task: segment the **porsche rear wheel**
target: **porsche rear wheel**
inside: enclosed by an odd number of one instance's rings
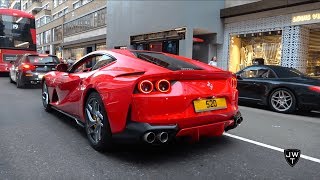
[[[280,88],[275,90],[270,94],[269,101],[270,108],[274,111],[284,113],[291,113],[295,111],[296,109],[296,99],[294,95],[290,90],[284,88]]]
[[[112,150],[112,147],[113,149],[111,138],[112,140],[112,135],[109,123],[104,106],[102,100],[100,96],[97,92],[92,92],[87,99],[85,106],[85,117],[86,119],[85,128],[87,135],[89,141],[92,147],[98,151],[107,151]]]
[[[52,109],[50,104],[49,95],[48,88],[46,83],[44,80],[42,87],[42,101],[44,108],[47,112],[50,112]]]

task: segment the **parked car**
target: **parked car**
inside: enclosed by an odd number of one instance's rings
[[[235,128],[242,120],[237,103],[236,77],[230,72],[209,66],[203,63],[175,55],[156,52],[122,50],[94,51],[73,64],[70,68],[65,64],[59,64],[56,71],[47,73],[43,78],[42,89],[42,97],[43,105],[46,111],[54,109],[71,117],[80,125],[84,126],[91,146],[99,151],[107,150],[113,147],[113,142],[129,142],[134,143],[143,142],[149,144],[164,144],[178,137],[186,136],[195,141],[201,136],[219,136],[226,130]]]
[[[9,71],[9,76],[11,84],[12,83],[16,83],[17,88],[22,88],[26,85],[33,84],[33,85],[40,84],[41,80],[45,73],[49,72],[50,71],[54,71],[56,66],[60,63],[59,59],[55,56],[54,55],[40,54],[26,54],[22,56],[21,56],[14,62],[12,62],[12,66]]]
[[[274,111],[284,113],[291,113],[298,109],[303,111],[320,110],[320,80],[309,77],[297,70],[292,68],[278,66],[256,65],[254,66],[250,66],[236,73],[238,81],[239,99],[241,101],[259,103],[270,107]]]

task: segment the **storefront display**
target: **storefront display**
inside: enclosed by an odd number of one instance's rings
[[[309,48],[308,55],[307,68],[306,73],[311,76],[315,76],[320,77],[320,40],[319,42],[320,34],[320,29],[312,29],[310,30],[309,39]]]
[[[231,36],[230,41],[229,51],[230,55],[229,56],[230,60],[229,71],[236,72],[248,66],[256,64],[277,65],[281,65],[281,31],[271,31],[269,32],[263,32],[247,34],[243,34],[235,35]]]
[[[106,50],[107,49],[106,44],[107,43],[102,43],[104,44],[97,44],[96,46],[96,50]]]
[[[78,60],[85,55],[85,48],[71,48],[73,49],[69,48],[71,49],[64,49],[63,54],[64,54],[64,58],[67,59]]]

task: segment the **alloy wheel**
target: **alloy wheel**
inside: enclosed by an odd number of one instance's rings
[[[293,103],[293,99],[292,94],[285,90],[279,90],[275,92],[274,92],[271,97],[271,104],[273,108],[277,111],[281,112],[285,112],[289,110],[292,106],[294,102]]]
[[[86,108],[87,124],[86,129],[87,127],[87,132],[88,136],[91,140],[93,142],[96,144],[98,144],[101,139],[102,134],[102,130],[104,117],[102,112],[102,108],[97,99],[93,98],[91,98],[88,102]]]
[[[49,99],[48,90],[46,83],[43,83],[43,88],[42,97],[42,101],[44,106],[47,107],[49,103]]]

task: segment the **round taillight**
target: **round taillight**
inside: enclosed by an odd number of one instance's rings
[[[148,93],[152,92],[153,88],[153,85],[151,81],[147,80],[145,80],[141,81],[138,85],[138,88],[140,92],[144,93]]]
[[[171,86],[169,81],[164,79],[157,81],[156,84],[156,89],[161,92],[168,92],[170,90]]]

